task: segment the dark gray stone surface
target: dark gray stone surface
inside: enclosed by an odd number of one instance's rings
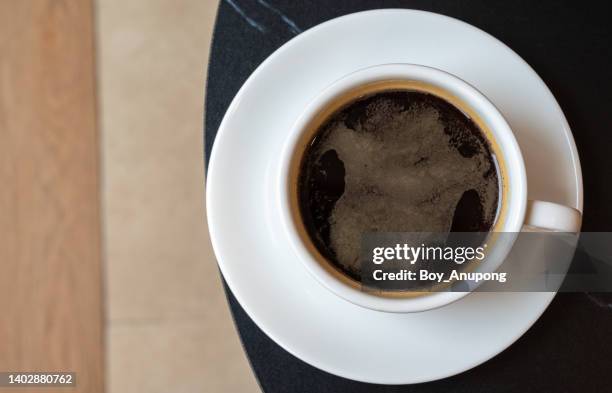
[[[332,18],[357,11],[375,8],[411,8],[431,11],[458,18],[485,30],[511,47],[535,69],[551,89],[562,107],[572,128],[580,154],[583,170],[585,194],[584,231],[612,231],[612,188],[609,184],[612,177],[612,136],[610,114],[612,103],[611,53],[612,31],[604,3],[544,1],[396,1],[339,0],[299,1],[261,0],[221,0],[212,46],[206,95],[205,150],[208,158],[219,125],[227,107],[246,78],[268,55],[299,32]],[[262,388],[266,392],[576,392],[611,392],[609,379],[612,368],[612,311],[610,295],[586,294],[559,294],[538,322],[510,348],[486,363],[462,374],[436,382],[405,386],[381,386],[364,384],[330,375],[306,364],[285,351],[266,336],[249,318],[226,287],[229,303],[245,349]]]

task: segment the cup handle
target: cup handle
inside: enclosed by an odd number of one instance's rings
[[[550,202],[534,200],[528,200],[526,216],[524,225],[528,226],[537,230],[561,232],[570,232],[574,233],[579,232],[581,226],[582,216],[581,212],[573,208],[566,206]]]

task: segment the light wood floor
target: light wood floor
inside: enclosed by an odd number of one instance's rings
[[[77,389],[12,389],[0,388],[0,392],[158,392],[259,392],[230,317],[205,223],[202,142],[203,99],[208,53],[218,0],[0,0],[0,371],[71,371],[77,374]]]
[[[181,392],[259,392],[233,324],[219,278],[218,268],[210,244],[205,218],[202,131],[206,69],[218,0],[97,0],[96,7],[98,81],[103,159],[102,163],[107,319],[107,388],[109,393],[140,392],[152,393]]]
[[[96,124],[92,5],[90,1],[59,0],[0,0],[0,371],[71,371],[77,373],[77,388],[70,391],[94,393],[103,391],[103,350],[99,181],[98,136]],[[18,392],[28,392],[28,388],[19,388]]]

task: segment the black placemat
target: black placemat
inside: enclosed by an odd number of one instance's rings
[[[333,1],[222,0],[219,7],[211,53],[206,95],[205,151],[208,158],[219,125],[227,107],[246,78],[268,55],[299,32],[332,18],[361,10],[380,8],[411,8],[432,11],[457,18],[481,28],[507,44],[528,62],[545,81],[563,108],[574,134],[581,158],[585,192],[584,231],[611,231],[612,210],[608,205],[612,200],[612,189],[609,185],[612,173],[612,135],[609,117],[612,100],[611,56],[609,46],[612,42],[609,14],[604,3],[544,1],[379,1],[349,0]],[[226,287],[230,307],[248,357],[264,392],[505,392],[612,392],[609,380],[612,364],[612,308],[608,295],[559,294],[538,322],[510,348],[486,363],[459,375],[439,381],[419,385],[387,386],[365,384],[340,378],[321,371],[295,358],[270,340],[249,318]]]

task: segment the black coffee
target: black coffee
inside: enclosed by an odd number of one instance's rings
[[[359,259],[361,235],[367,232],[488,232],[493,225],[497,215],[500,185],[495,158],[484,135],[474,122],[456,107],[439,97],[421,92],[397,90],[377,93],[357,99],[335,113],[321,125],[303,157],[298,182],[298,196],[301,213],[308,234],[319,251],[340,270],[357,280],[361,278]]]

